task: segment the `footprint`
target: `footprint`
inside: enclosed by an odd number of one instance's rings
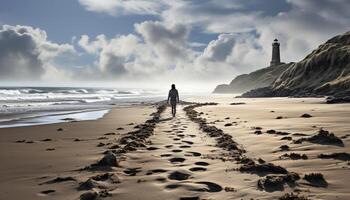
[[[167,145],[164,147],[169,148],[173,147],[173,145]]]
[[[162,154],[159,156],[164,157],[169,157],[173,155],[171,154]]]
[[[191,141],[182,140],[182,142],[192,145],[194,143]]]
[[[182,140],[180,138],[176,138],[172,139],[175,141]]]
[[[46,195],[52,193],[56,192],[54,191],[56,190],[43,190],[45,191],[41,191],[40,194],[42,194]]]
[[[195,197],[180,197],[180,200],[199,200],[201,199],[197,196],[193,196]]]
[[[190,148],[192,147],[187,145],[183,145],[178,148]]]
[[[168,189],[176,189],[182,186],[178,184],[168,184],[170,185],[166,185],[165,188]]]
[[[188,136],[193,138],[197,136],[192,134],[190,135],[188,135]]]
[[[171,173],[168,177],[169,179],[174,180],[187,180],[190,176],[191,175],[182,171],[175,171]]]
[[[178,134],[176,135],[182,138],[186,135],[183,134]]]
[[[71,181],[76,181],[76,179],[70,176],[66,177],[57,177],[54,179],[44,182],[45,183],[40,183],[39,185],[47,184],[51,184],[64,182]]]
[[[222,191],[222,187],[219,185],[215,183],[211,182],[196,182],[196,184],[201,184],[206,185],[206,188],[203,188],[193,189],[193,191],[204,192],[218,192]]]
[[[179,157],[175,157],[168,160],[172,163],[181,163],[185,161],[187,159]]]
[[[154,150],[158,150],[160,148],[156,147],[149,147],[146,149],[151,151]]]
[[[163,173],[168,171],[164,169],[153,169],[155,170],[150,170],[145,174],[147,175],[151,175],[157,173],[155,174],[159,173]]]
[[[205,171],[208,169],[201,167],[192,167],[194,168],[190,168],[189,170],[194,172],[199,171]]]
[[[178,130],[180,131],[176,131],[176,133],[183,133],[185,131],[182,130]]]
[[[191,156],[198,157],[202,155],[201,153],[197,152],[186,152],[189,153],[184,155],[189,156]]]
[[[162,177],[159,177],[154,180],[161,182],[166,182],[166,178]]]
[[[195,162],[195,165],[204,166],[208,166],[209,164],[209,163],[201,161],[197,162]]]
[[[154,173],[163,173],[168,171],[169,170],[161,169],[153,169],[155,170],[150,170]]]
[[[179,149],[175,149],[171,151],[177,153],[179,152],[182,152],[184,150]]]
[[[129,168],[125,170],[124,169],[124,173],[130,176],[134,176],[139,172],[141,172],[141,168],[139,167],[135,168]]]

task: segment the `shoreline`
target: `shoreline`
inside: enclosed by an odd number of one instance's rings
[[[125,108],[139,106],[151,105],[154,103],[132,103],[127,105],[103,105],[99,107],[88,108],[74,109],[68,109],[56,111],[46,111],[36,112],[24,114],[15,114],[9,119],[5,118],[5,116],[0,116],[0,129],[4,128],[19,127],[31,126],[38,125],[43,125],[59,123],[72,122],[91,120],[96,120],[101,118],[105,115],[111,110],[117,108]]]
[[[48,112],[44,112],[43,115],[28,117],[19,118],[6,121],[1,121],[0,124],[0,129],[3,128],[24,127],[28,126],[32,126],[52,124],[60,123],[73,122],[83,121],[90,120],[96,120],[101,118],[111,110],[109,109],[104,109],[100,108],[102,109],[81,110],[77,111],[58,112],[54,112],[52,113]]]

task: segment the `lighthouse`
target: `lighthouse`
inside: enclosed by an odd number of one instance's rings
[[[280,52],[279,48],[280,44],[276,38],[272,44],[272,58],[270,64],[272,66],[281,64],[280,59]]]

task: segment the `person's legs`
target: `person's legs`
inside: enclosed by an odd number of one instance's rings
[[[174,102],[171,103],[172,111],[172,116],[175,117],[176,111],[176,103]]]
[[[173,115],[175,118],[176,112],[176,103],[174,103],[173,105],[174,109],[174,113]]]
[[[171,104],[171,111],[172,117],[174,115],[173,112],[174,112],[173,108],[173,104]]]

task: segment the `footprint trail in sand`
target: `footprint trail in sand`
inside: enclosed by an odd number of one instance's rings
[[[215,146],[215,140],[209,137],[204,133],[200,131],[198,125],[188,118],[183,110],[179,109],[176,118],[171,118],[168,109],[161,116],[161,122],[158,123],[153,134],[149,139],[152,143],[146,147],[133,152],[126,153],[124,160],[119,163],[120,167],[126,169],[122,176],[122,180],[115,192],[118,199],[136,199],[141,197],[144,199],[194,199],[227,197],[228,192],[225,191],[225,187],[232,187],[233,173],[226,170],[238,166],[232,162],[224,162],[218,159],[211,159],[220,156],[223,150]]]

